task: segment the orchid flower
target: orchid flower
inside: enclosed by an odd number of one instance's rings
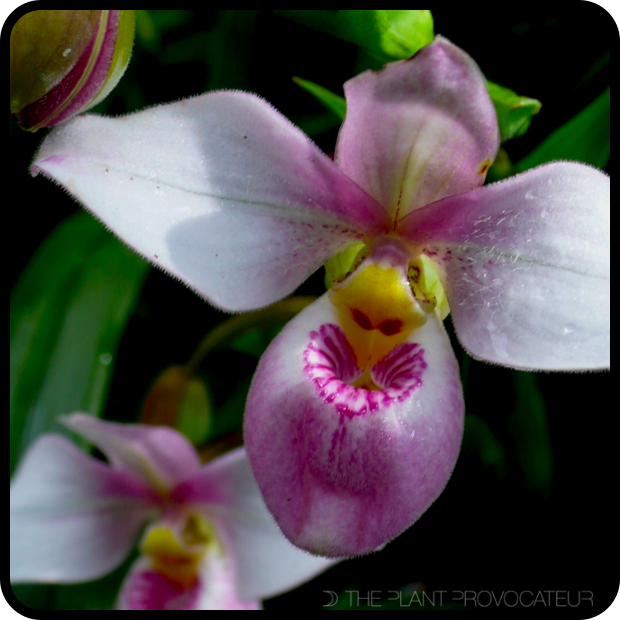
[[[54,434],[42,436],[27,453],[11,485],[10,525],[11,529],[11,582],[77,583],[96,579],[116,568],[131,551],[146,521],[151,520],[141,537],[140,554],[124,581],[116,607],[122,609],[260,609],[260,600],[302,583],[327,567],[331,561],[302,552],[284,538],[265,507],[243,449],[237,449],[203,466],[194,448],[182,435],[170,428],[102,422],[83,414],[74,414],[62,420],[66,426],[99,448],[109,460],[108,464],[84,454],[70,440]]]
[[[443,490],[457,459],[462,435],[464,406],[456,359],[442,323],[449,310],[461,345],[475,358],[518,369],[575,370],[606,368],[609,359],[609,178],[601,172],[578,163],[552,163],[482,188],[499,146],[497,118],[481,72],[469,55],[439,36],[410,60],[392,63],[379,72],[365,71],[345,84],[347,110],[332,162],[300,131],[260,98],[243,92],[216,92],[115,119],[83,116],[49,133],[31,169],[56,180],[134,249],[224,310],[243,311],[265,306],[285,296],[328,259],[352,254],[331,290],[291,320],[263,355],[250,388],[245,415],[246,448],[260,489],[284,534],[299,547],[324,555],[347,556],[370,552],[411,526]]]

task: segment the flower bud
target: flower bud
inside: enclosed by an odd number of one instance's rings
[[[29,12],[18,20],[11,33],[10,44],[10,112],[16,114],[21,128],[31,131],[56,124],[92,107],[105,98],[121,78],[128,64],[135,30],[135,12],[131,10],[40,10]]]
[[[201,379],[188,373],[182,366],[170,366],[159,375],[155,381],[145,399],[140,416],[140,423],[145,424],[171,426],[186,436],[189,440],[198,445],[206,438],[211,424],[211,406],[206,387]]]

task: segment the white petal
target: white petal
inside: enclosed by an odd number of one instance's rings
[[[11,484],[10,510],[11,582],[49,582],[68,583],[88,581],[103,576],[118,566],[134,546],[141,527],[155,505],[155,499],[149,490],[132,477],[113,470],[104,463],[84,454],[68,440],[59,436],[47,435],[36,442],[28,451]]]
[[[327,259],[357,239],[385,231],[387,215],[383,208],[346,176],[300,131],[259,97],[239,92],[217,92],[140,112],[124,118],[112,119],[86,115],[72,120],[53,130],[44,142],[33,164],[33,174],[41,172],[57,181],[140,254],[195,289],[215,305],[230,310],[245,310],[265,306],[289,294]]]
[[[504,181],[470,192],[445,199],[412,213],[402,221],[400,231],[410,241],[425,248],[445,268],[448,298],[458,337],[473,356],[510,367],[525,369],[570,370],[607,368],[610,355],[610,179],[600,171],[578,163],[560,162],[540,167]]]

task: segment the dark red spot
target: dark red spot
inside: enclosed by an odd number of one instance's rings
[[[409,276],[413,281],[417,283],[419,279],[420,275],[420,271],[419,267],[415,266],[411,266],[409,272]]]
[[[362,329],[367,330],[372,330],[373,328],[372,322],[370,320],[364,313],[357,309],[352,309],[351,311],[353,319]]]
[[[387,336],[395,335],[401,331],[403,323],[400,319],[389,319],[382,322],[378,327],[379,331]]]

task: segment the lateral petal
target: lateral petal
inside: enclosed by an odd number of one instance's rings
[[[218,307],[236,312],[265,306],[289,294],[327,259],[358,239],[384,232],[388,227],[386,211],[338,169],[300,130],[260,98],[246,93],[221,91],[146,110],[126,117],[112,119],[88,115],[76,118],[53,130],[45,140],[32,166],[32,174],[42,173],[59,183],[125,242],[150,261],[189,285]]]
[[[583,370],[609,367],[610,348],[610,179],[600,171],[578,163],[559,162],[546,165],[475,191],[445,199],[409,215],[400,225],[400,234],[425,250],[444,268],[449,302],[458,337],[465,348],[475,357],[514,368],[550,370]]]
[[[206,514],[217,519],[236,569],[238,597],[242,600],[264,599],[288,590],[310,579],[333,564],[333,560],[311,555],[292,545],[284,536],[268,511],[255,480],[245,450],[238,449],[223,456],[204,466],[200,473],[179,486],[171,496],[181,504],[203,504]]]
[[[120,564],[135,544],[141,527],[157,503],[157,497],[135,477],[112,469],[104,463],[84,454],[71,442],[61,436],[47,435],[38,440],[28,451],[12,481],[10,493],[10,512],[11,582],[26,582],[74,583],[88,581],[103,576]]]
[[[373,368],[373,381],[385,383],[380,391],[352,387],[356,377],[349,373],[352,354],[342,342],[337,312],[326,294],[292,320],[264,353],[253,380],[246,405],[245,422],[246,448],[258,483],[267,504],[286,536],[295,544],[314,553],[335,557],[351,556],[372,552],[413,524],[445,487],[459,452],[463,423],[463,402],[457,363],[442,325],[431,315],[424,326],[413,331],[409,340]]]
[[[367,71],[347,82],[344,87],[347,103],[347,113],[338,138],[335,162],[357,183],[387,209],[395,221],[411,211],[441,198],[473,189],[482,185],[499,146],[499,134],[496,113],[487,91],[485,79],[475,62],[463,51],[442,37],[436,37],[435,41],[422,49],[409,60],[390,63],[379,72]]]

